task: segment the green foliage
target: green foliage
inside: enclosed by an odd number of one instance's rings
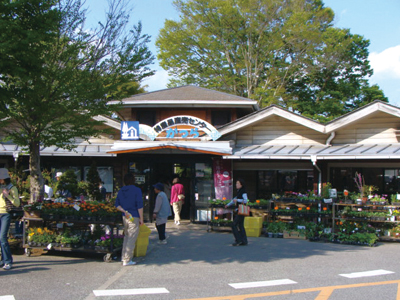
[[[18,168],[17,169],[17,170],[13,169],[9,170],[9,174],[13,185],[17,187],[19,196],[21,199],[23,204],[27,203],[30,197],[30,190],[29,192],[30,184],[30,177],[27,173],[23,171],[22,167]]]
[[[278,221],[276,222],[267,223],[266,231],[268,232],[275,233],[282,233],[287,227],[286,228],[286,223]]]
[[[99,115],[110,116],[118,106],[118,100],[110,106],[109,100],[117,100],[140,91],[140,82],[145,78],[155,73],[147,67],[155,60],[147,45],[151,37],[142,34],[141,22],[129,28],[129,13],[126,9],[126,1],[111,0],[106,22],[99,24],[98,28],[85,28],[86,13],[81,0],[41,1],[18,0],[20,1],[0,1],[0,128],[4,129],[7,139],[23,147],[30,154],[31,195],[42,193],[43,179],[40,168],[40,147],[56,146],[70,151],[77,146],[76,138],[86,140],[108,131],[102,122],[93,118]]]
[[[322,189],[321,196],[323,199],[327,199],[330,198],[330,194],[329,190],[333,188],[332,187],[331,183],[327,182],[323,187]]]
[[[73,169],[69,169],[63,173],[60,179],[57,183],[57,190],[60,190],[64,189],[69,191],[70,192],[72,197],[76,196],[78,192],[78,186],[77,177]]]
[[[77,194],[80,195],[87,196],[88,194],[89,187],[89,183],[86,181],[80,181],[79,183],[78,181],[77,190]]]
[[[270,202],[269,200],[263,199],[259,199],[257,200],[253,201],[255,202],[249,202],[248,205],[251,206],[268,206]]]
[[[223,206],[227,205],[230,201],[230,200],[212,199],[214,200],[210,200],[209,203],[211,205],[219,206]]]
[[[174,3],[181,16],[179,21],[167,20],[156,41],[159,52],[160,65],[174,77],[170,82],[169,86],[193,84],[258,100],[261,107],[273,104],[277,104],[308,117],[324,122],[331,120],[377,99],[388,102],[378,86],[369,86],[367,78],[373,73],[368,61],[368,51],[369,41],[358,35],[351,34],[348,29],[333,28],[334,13],[330,8],[324,7],[323,2],[318,0],[295,0],[291,1],[271,0],[250,1],[228,0],[175,0]]]
[[[101,179],[99,175],[95,161],[93,161],[88,171],[87,178],[87,183],[88,181],[87,188],[87,193],[92,200],[101,200],[101,194],[99,188],[99,184],[101,181]]]

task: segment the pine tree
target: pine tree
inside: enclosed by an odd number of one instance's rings
[[[88,193],[90,199],[95,200],[101,200],[101,194],[99,188],[99,184],[101,181],[101,179],[98,172],[96,163],[94,161],[91,165],[87,175],[88,189],[87,193]]]

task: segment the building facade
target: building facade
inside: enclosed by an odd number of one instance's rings
[[[116,191],[122,184],[123,175],[129,171],[135,174],[136,183],[143,191],[146,219],[150,220],[155,198],[152,185],[159,181],[168,185],[175,176],[179,177],[186,190],[186,198],[181,217],[195,221],[205,221],[204,214],[210,199],[232,196],[235,179],[244,178],[250,199],[268,199],[273,193],[321,191],[323,184],[329,182],[339,191],[355,189],[354,178],[355,172],[363,173],[367,185],[375,185],[381,194],[391,194],[399,192],[400,150],[398,135],[400,128],[400,109],[385,103],[377,101],[326,124],[321,124],[273,105],[260,110],[256,101],[228,94],[192,86],[176,88],[136,95],[123,100],[123,107],[118,113],[119,120],[98,116],[113,133],[85,142],[76,140],[76,151],[67,151],[53,147],[40,149],[43,169],[59,171],[74,168],[79,180],[84,180],[91,163],[95,161],[108,192]],[[0,165],[11,168],[15,164],[28,166],[28,154],[12,143],[1,143],[0,148]]]

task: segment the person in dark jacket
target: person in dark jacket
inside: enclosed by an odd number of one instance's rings
[[[234,218],[232,226],[232,231],[235,238],[235,242],[231,246],[244,246],[248,244],[247,237],[244,226],[244,220],[245,216],[237,214],[238,206],[240,204],[244,204],[248,202],[248,198],[244,184],[244,179],[237,179],[236,184],[237,194],[235,198],[225,206],[227,208],[235,205],[234,214]]]
[[[104,183],[102,180],[99,184],[99,188],[101,196],[101,200],[104,201],[106,200],[107,192],[106,188],[104,187]]]
[[[135,182],[133,173],[127,173],[124,177],[124,182],[125,186],[120,189],[117,195],[115,205],[117,209],[123,213],[124,237],[121,259],[123,263],[123,266],[128,266],[136,264],[136,262],[132,261],[136,241],[139,234],[139,228],[143,223],[143,202],[141,189],[134,185]]]

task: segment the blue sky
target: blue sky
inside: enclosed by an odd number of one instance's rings
[[[400,0],[324,0],[325,6],[332,8],[335,13],[335,27],[349,28],[351,33],[361,35],[365,38],[370,40],[369,50],[370,54],[369,59],[375,74],[370,79],[371,84],[378,84],[388,98],[391,104],[400,106]],[[172,4],[173,0],[130,0],[129,2],[133,9],[131,16],[133,22],[141,21],[143,26],[143,33],[149,34],[152,38],[149,47],[153,54],[157,54],[155,44],[159,31],[164,25],[165,19],[179,20],[177,12]],[[168,74],[157,63],[152,66],[157,74],[142,83],[148,85],[147,90],[152,91],[165,89],[168,81]],[[102,19],[107,0],[87,0],[86,5],[91,12],[91,17]]]

